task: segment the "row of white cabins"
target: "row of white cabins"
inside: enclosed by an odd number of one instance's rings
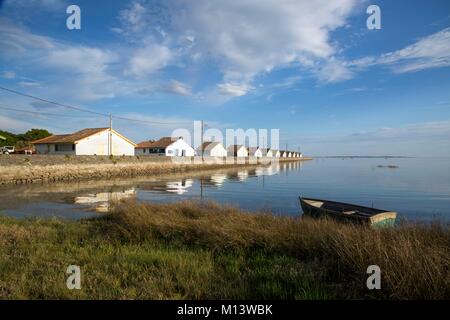
[[[109,128],[87,128],[71,134],[57,135],[53,135],[33,142],[37,154],[60,154],[83,155],[107,155],[166,156],[191,157],[195,156],[214,157],[261,157],[302,158],[302,153],[284,150],[276,150],[268,148],[250,147],[248,148],[242,145],[232,145],[227,148],[220,142],[205,142],[196,150],[192,147],[182,138],[164,137],[158,140],[152,140],[146,141],[136,144],[114,130]]]

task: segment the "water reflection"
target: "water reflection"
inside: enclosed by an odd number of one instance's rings
[[[42,184],[0,187],[0,213],[17,217],[39,216],[44,217],[56,216],[76,219],[95,215],[109,211],[111,201],[135,197],[139,201],[168,202],[181,200],[210,200],[235,205],[247,210],[269,209],[276,213],[297,215],[301,212],[298,201],[300,195],[353,203],[369,206],[373,203],[377,207],[393,210],[409,216],[431,217],[448,213],[450,206],[450,167],[447,161],[433,160],[433,166],[428,163],[432,160],[408,159],[397,159],[394,164],[399,166],[399,170],[376,170],[377,165],[384,164],[383,160],[375,159],[319,159],[309,162],[297,162],[277,163],[256,167],[245,167],[159,176],[66,183]]]
[[[166,185],[166,190],[167,192],[176,194],[181,195],[187,192],[189,188],[193,186],[194,182],[192,179],[182,179],[178,181],[167,182]]]
[[[85,194],[78,196],[74,197],[73,203],[79,205],[84,205],[88,206],[89,210],[92,210],[96,212],[103,213],[108,212],[112,201],[118,201],[129,198],[135,197],[137,192],[135,188],[131,188],[126,190],[121,191],[92,193],[90,194]]]

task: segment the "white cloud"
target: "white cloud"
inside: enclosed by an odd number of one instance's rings
[[[130,7],[125,9],[120,12],[119,18],[123,25],[123,27],[119,30],[128,30],[131,32],[136,32],[141,31],[147,26],[148,22],[145,18],[147,11],[143,4],[139,2],[133,2]]]
[[[2,49],[2,53],[6,53],[7,59],[20,61],[20,65],[28,70],[34,70],[38,74],[45,68],[44,74],[51,70],[53,82],[42,85],[44,81],[20,81],[19,85],[31,88],[45,87],[45,95],[53,95],[57,97],[69,97],[75,100],[92,100],[113,97],[120,86],[116,85],[118,80],[109,70],[119,57],[107,50],[77,45],[73,46],[59,42],[51,38],[37,35],[4,19],[0,19],[0,46],[6,46],[6,50]]]
[[[130,60],[129,65],[128,73],[135,76],[139,78],[154,73],[159,70],[162,69],[168,65],[173,57],[171,51],[168,47],[161,45],[155,44],[151,44],[147,46],[136,50]]]
[[[286,0],[246,0],[216,1],[200,0],[187,2],[179,0],[169,0],[159,4],[143,0],[133,2],[119,14],[120,26],[113,28],[116,32],[125,35],[124,39],[128,41],[143,41],[151,44],[136,50],[129,62],[128,74],[141,78],[162,69],[171,64],[178,64],[180,59],[191,60],[186,63],[214,62],[223,73],[223,83],[219,85],[219,92],[235,96],[246,95],[252,87],[255,77],[279,67],[296,64],[308,67],[314,67],[316,60],[322,61],[334,55],[337,51],[330,39],[330,33],[337,28],[345,26],[347,18],[357,4],[357,0],[338,0],[332,1],[314,0],[308,1]],[[338,78],[338,69],[331,76]]]
[[[243,82],[250,83],[256,75],[270,71],[277,67],[293,63],[311,65],[311,60],[318,59],[325,59],[333,55],[336,50],[330,42],[330,31],[345,25],[346,19],[355,5],[355,1],[351,0],[325,1],[318,0],[306,1],[288,0],[282,1],[277,0],[217,1],[198,0],[182,4],[184,10],[175,13],[175,26],[196,38],[192,50],[208,53],[218,61],[223,72],[225,82]],[[178,1],[173,1],[180,5]]]
[[[192,91],[191,87],[181,82],[174,80],[173,80],[169,82],[171,83],[165,84],[167,85],[162,86],[162,90],[166,92],[182,95],[191,95]]]
[[[41,8],[39,9],[52,10],[57,10],[61,8],[65,4],[67,4],[67,1],[61,0],[6,0],[4,4],[6,8],[21,8],[23,9],[24,7],[29,8],[32,6],[35,7],[35,6]]]
[[[232,96],[243,96],[247,94],[252,88],[252,87],[247,84],[240,84],[224,83],[217,85],[217,86],[219,90],[219,93]]]
[[[115,92],[119,89],[118,80],[109,70],[113,64],[117,61],[116,55],[109,51],[96,48],[92,48],[80,46],[73,47],[59,46],[57,50],[52,50],[48,55],[42,58],[42,64],[50,68],[54,68],[58,71],[71,76],[64,79],[61,84],[70,88],[72,95],[81,100],[96,100],[104,98],[111,98],[115,96]]]
[[[26,53],[29,49],[38,50],[48,50],[53,48],[54,46],[52,42],[48,37],[36,35],[29,32],[23,28],[18,27],[7,19],[0,17],[0,54],[8,58],[16,58],[18,55]]]
[[[48,66],[63,69],[70,71],[71,70],[75,73],[85,74],[100,73],[105,72],[109,64],[113,63],[116,59],[115,55],[108,51],[99,49],[80,46],[66,47],[68,46],[61,46],[57,49],[52,50],[41,60]]]
[[[3,71],[2,76],[3,78],[8,79],[14,79],[16,76],[15,72],[9,71]]]
[[[0,127],[2,130],[9,131],[15,133],[23,132],[30,129],[32,127],[31,123],[22,120],[15,117],[7,116],[0,114]],[[5,112],[4,110],[0,110],[1,113]]]
[[[118,21],[118,25],[112,28],[112,31],[120,35],[124,36],[124,40],[128,42],[141,43],[145,39],[151,39],[155,41],[158,39],[164,38],[168,35],[162,26],[164,24],[165,16],[164,8],[166,3],[165,1],[159,2],[144,0],[136,0],[128,4],[127,7],[119,12]]]
[[[358,69],[362,69],[377,65],[383,65],[390,66],[395,73],[400,73],[415,72],[431,68],[444,67],[450,66],[450,28],[446,28],[438,32],[423,38],[408,46],[402,49],[377,56],[371,56],[351,61],[347,63],[348,67]]]
[[[344,63],[334,58],[331,58],[320,67],[318,69],[316,72],[317,77],[321,82],[330,83],[334,83],[350,79],[353,77],[353,73],[350,69],[346,67]]]
[[[23,87],[37,87],[41,86],[41,83],[40,83],[36,81],[20,81],[18,84]]]

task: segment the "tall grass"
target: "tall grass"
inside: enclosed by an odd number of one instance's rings
[[[146,204],[127,201],[117,205],[108,218],[111,224],[110,232],[125,241],[145,241],[149,239],[161,239],[168,243],[175,243],[212,250],[216,252],[233,251],[261,252],[292,257],[302,262],[319,262],[327,280],[346,286],[349,295],[355,297],[369,296],[387,298],[410,299],[429,299],[450,298],[450,226],[437,223],[428,224],[404,223],[394,228],[377,229],[366,227],[341,224],[335,221],[325,220],[301,219],[293,217],[246,213],[235,208],[211,203],[203,204],[192,202],[182,202],[175,204]],[[382,272],[382,291],[368,291],[366,285],[368,265],[378,265]]]
[[[245,212],[235,208],[211,203],[181,202],[169,204],[138,203],[133,201],[115,203],[111,213],[101,218],[70,222],[57,220],[17,220],[0,216],[0,298],[53,299],[318,299],[368,298],[399,299],[441,299],[450,297],[450,232],[448,224],[402,224],[396,228],[379,229],[341,224],[327,220],[314,220],[260,213]],[[82,290],[68,290],[65,285],[65,270],[71,263],[82,267]],[[366,286],[366,270],[369,265],[378,265],[382,270],[381,290],[368,290]]]

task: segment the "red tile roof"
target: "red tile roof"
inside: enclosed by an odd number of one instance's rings
[[[69,143],[74,143],[78,141],[108,129],[110,128],[88,128],[76,132],[71,134],[55,135],[54,135],[41,139],[31,142],[34,144],[38,144]]]

